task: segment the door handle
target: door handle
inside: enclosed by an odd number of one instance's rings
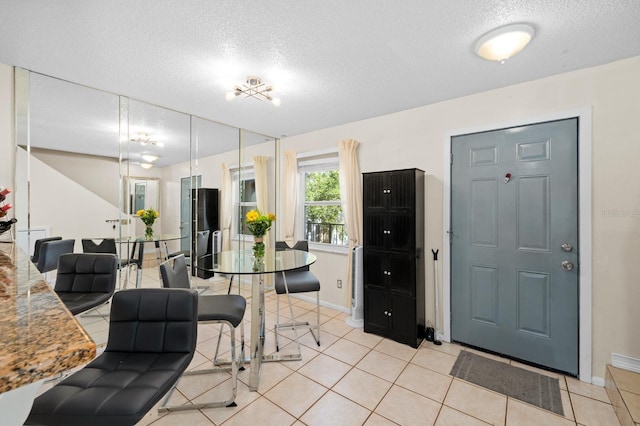
[[[564,270],[570,271],[574,269],[574,264],[569,261],[566,260],[562,262],[561,265]]]

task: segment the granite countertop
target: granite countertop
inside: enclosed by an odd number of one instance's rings
[[[14,243],[0,242],[0,393],[8,391],[46,378],[92,360],[96,354],[96,345],[60,300],[27,255]]]

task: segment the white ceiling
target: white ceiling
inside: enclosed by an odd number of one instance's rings
[[[289,136],[395,112],[534,79],[640,55],[640,0],[529,0],[501,1],[369,0],[189,1],[167,0],[99,1],[44,0],[28,1],[0,0],[0,63],[23,67],[37,72],[276,137]],[[482,60],[473,54],[473,43],[484,33],[501,25],[526,21],[536,28],[537,34],[527,49],[503,65]],[[275,94],[283,101],[280,107],[250,99],[225,100],[224,93],[250,75],[257,75],[277,89]]]

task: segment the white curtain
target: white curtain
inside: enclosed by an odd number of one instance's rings
[[[361,176],[357,154],[358,142],[350,139],[348,140],[343,140],[338,143],[340,188],[341,198],[345,222],[349,236],[349,247],[347,267],[347,287],[345,293],[345,297],[347,305],[350,303],[351,299],[353,281],[351,264],[352,262],[352,247],[362,244],[362,228],[363,224],[362,211],[362,193]]]
[[[269,213],[268,206],[268,185],[267,172],[268,156],[253,156],[256,191],[256,198],[257,208],[261,213],[265,215]],[[266,247],[270,247],[270,236],[268,232],[265,236],[264,241]]]
[[[296,153],[293,151],[284,151],[284,182],[282,194],[284,207],[282,224],[284,239],[291,247],[295,242],[295,219],[297,208],[298,182],[298,170]]]
[[[221,212],[222,240],[222,250],[227,251],[231,249],[230,238],[230,230],[233,214],[232,191],[232,183],[230,171],[226,163],[222,163],[222,188],[220,212]]]

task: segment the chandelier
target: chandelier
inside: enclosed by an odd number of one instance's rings
[[[245,97],[252,97],[261,101],[266,100],[270,101],[274,106],[279,106],[281,102],[279,98],[277,98],[272,95],[273,87],[263,82],[260,77],[254,76],[248,76],[245,83],[241,86],[235,85],[232,91],[226,93],[225,98],[230,101],[241,95]]]
[[[130,141],[133,142],[139,143],[142,145],[151,145],[161,147],[165,145],[161,142],[156,141],[151,139],[146,133],[142,132],[138,132],[136,138],[131,138]]]

